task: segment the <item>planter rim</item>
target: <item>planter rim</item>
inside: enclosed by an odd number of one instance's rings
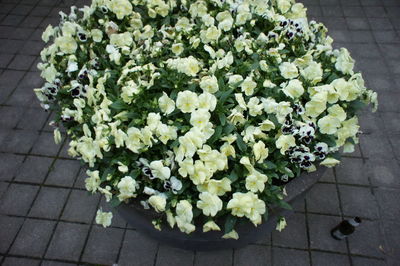
[[[255,242],[266,234],[270,233],[275,229],[277,218],[282,215],[291,215],[293,211],[283,209],[279,207],[275,207],[269,208],[269,219],[256,227],[250,221],[237,224],[235,228],[239,235],[239,240],[221,238],[224,233],[221,231],[212,231],[203,233],[201,226],[196,226],[196,230],[190,234],[182,233],[176,226],[172,229],[168,224],[163,224],[161,231],[156,230],[151,222],[155,218],[159,217],[159,214],[152,210],[146,210],[136,201],[129,204],[123,203],[116,207],[117,212],[132,226],[139,231],[162,243],[183,249],[203,251],[220,249],[239,248]],[[322,177],[328,168],[320,166],[316,171],[309,173],[303,173],[299,176],[293,179],[285,186],[287,194],[285,201],[290,204],[303,198],[302,196]]]

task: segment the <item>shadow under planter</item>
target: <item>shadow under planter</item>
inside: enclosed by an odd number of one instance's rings
[[[294,212],[279,208],[273,208],[269,209],[269,219],[256,227],[250,222],[238,223],[235,228],[239,235],[239,240],[221,238],[224,233],[221,231],[213,231],[202,233],[202,226],[196,226],[196,230],[190,234],[182,233],[177,227],[171,228],[167,225],[163,226],[161,231],[156,230],[152,224],[152,220],[159,217],[159,214],[151,210],[146,210],[136,202],[131,204],[121,204],[116,208],[119,214],[132,226],[140,232],[144,233],[156,240],[162,243],[179,248],[190,250],[205,251],[221,249],[239,248],[255,242],[264,236],[270,233],[275,229],[277,220],[279,216],[283,215],[288,216]],[[303,199],[304,194],[322,177],[327,168],[320,166],[317,171],[310,173],[305,173],[289,182],[286,186],[286,190],[288,195],[284,200],[290,204],[293,204],[298,201]]]

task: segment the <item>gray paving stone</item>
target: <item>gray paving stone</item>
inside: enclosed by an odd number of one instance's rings
[[[368,21],[366,18],[357,17],[355,18],[351,17],[347,17],[346,19],[348,27],[351,30],[369,30],[370,28]]]
[[[21,15],[28,15],[32,8],[32,6],[30,5],[18,5],[10,11],[10,14]]]
[[[9,184],[5,182],[1,182],[0,180],[0,200],[2,196],[5,192],[8,187]]]
[[[9,69],[22,70],[28,70],[36,58],[36,56],[20,55],[16,55],[13,60],[8,66]]]
[[[383,222],[383,226],[387,244],[387,246],[383,248],[388,256],[388,257],[398,261],[400,258],[400,231],[397,229],[400,227],[400,223],[398,220],[394,221],[390,220],[386,220],[384,221]]]
[[[43,17],[36,17],[28,16],[30,17],[26,17],[20,24],[20,26],[30,28],[36,28],[40,24],[43,19]]]
[[[310,265],[309,255],[307,251],[297,250],[291,249],[273,248],[273,261],[274,265],[287,266],[295,266]]]
[[[252,265],[257,266],[266,265],[270,265],[272,264],[271,257],[271,247],[265,246],[254,245],[250,245],[240,249],[236,249],[234,252],[234,264],[232,265],[239,266]]]
[[[5,215],[0,215],[0,239],[3,241],[0,241],[0,252],[4,254],[5,253],[6,253],[12,243],[18,232],[24,220],[23,218],[4,216]]]
[[[0,51],[1,53],[16,54],[20,50],[24,43],[23,41],[19,40],[2,40],[2,41],[0,44]]]
[[[14,257],[6,257],[3,264],[1,265],[6,266],[31,266],[40,265],[40,260],[24,258]]]
[[[70,263],[62,262],[46,260],[42,260],[41,266],[69,266],[76,265],[78,264]]]
[[[158,243],[155,241],[141,234],[136,231],[131,230],[127,230],[124,239],[118,263],[118,265],[122,266],[126,266],[131,265],[134,260],[137,266],[141,266],[152,265],[154,264],[154,259],[156,255],[158,247]]]
[[[72,160],[66,160],[58,159],[55,163],[53,168],[49,175],[48,179],[46,180],[46,184],[65,186],[72,187],[77,175],[80,168],[80,165],[78,161]]]
[[[55,221],[50,221],[31,219],[27,219],[24,223],[16,239],[11,248],[10,253],[17,255],[24,255],[36,257],[40,257],[44,255],[45,250],[49,241],[55,225]]]
[[[8,14],[1,23],[1,25],[10,26],[17,26],[24,18],[24,16],[14,15]]]
[[[389,140],[392,146],[394,153],[395,158],[398,160],[400,159],[400,135],[389,135]]]
[[[23,109],[19,107],[3,106],[4,107],[0,107],[0,116],[1,114],[2,118],[0,121],[0,127],[5,128],[10,128],[10,129],[15,127],[23,114]]]
[[[332,238],[330,234],[330,230],[342,221],[339,217],[320,215],[313,214],[309,214],[308,217],[309,228],[310,240],[310,245],[312,249],[341,252],[346,252],[347,248],[346,247],[346,243],[343,241],[338,241]]]
[[[82,259],[83,261],[91,263],[104,264],[111,264],[116,263],[117,258],[119,250],[122,240],[124,229],[108,228],[107,229],[98,226],[94,226],[91,231]]]
[[[1,54],[0,57],[0,68],[6,68],[6,67],[11,61],[13,59],[14,55],[10,54]]]
[[[47,119],[50,113],[46,112],[45,113],[42,109],[32,108],[27,108],[23,116],[20,120],[17,126],[17,128],[21,129],[40,130],[43,126]],[[40,137],[39,140],[35,143],[34,148],[35,150],[36,143],[41,142],[41,138],[49,134],[43,132]],[[54,141],[52,136],[48,137],[46,138],[48,138]],[[46,147],[42,147],[40,148],[46,150]],[[35,99],[34,102],[38,101],[34,98],[31,99]],[[12,95],[10,100],[11,100],[13,96]],[[45,155],[47,154],[41,153]],[[34,97],[36,96],[31,95]]]
[[[194,256],[194,252],[170,247],[168,246],[160,245],[157,255],[156,264],[154,265],[159,266],[172,266],[177,265],[188,266],[192,266],[193,264]]]
[[[38,137],[38,133],[37,132],[33,132],[30,130],[11,130],[13,131],[9,131],[8,135],[5,137],[0,145],[0,151],[6,152],[17,153],[28,153],[29,151],[32,147],[35,141]]]
[[[400,216],[400,208],[399,204],[400,200],[400,190],[396,189],[389,189],[379,188],[374,190],[379,205],[381,210],[382,216],[384,219],[397,220]]]
[[[368,218],[375,219],[379,217],[379,213],[378,206],[376,200],[374,196],[371,192],[370,188],[364,187],[360,187],[339,185],[339,189],[342,205],[343,210],[343,214],[347,216],[356,216]]]
[[[222,250],[218,251],[200,252],[196,253],[195,261],[194,265],[198,266],[207,265],[231,266],[233,261],[232,262],[233,254],[233,250]]]
[[[80,170],[77,178],[74,184],[74,188],[86,189],[85,186],[85,181],[84,181],[87,177],[86,170],[88,169],[84,166],[82,166]]]
[[[60,149],[60,144],[56,144],[54,140],[54,136],[53,133],[43,132],[41,134],[35,143],[31,152],[33,154],[49,156],[56,156],[58,152]]]
[[[272,240],[274,245],[286,247],[297,248],[303,248],[307,246],[307,234],[305,218],[305,214],[301,213],[295,213],[295,214],[286,219],[288,225],[285,229],[280,232],[275,230],[272,233]]]
[[[17,215],[22,215],[22,216],[26,215],[36,195],[38,190],[38,186],[29,185],[15,184],[11,184],[5,194],[4,194],[0,203],[0,213],[6,214]]]
[[[398,261],[397,260],[395,264],[388,263],[384,263],[386,262],[383,260],[368,258],[361,257],[357,257],[353,256],[352,259],[353,265],[356,266],[376,266],[397,265]]]
[[[32,156],[28,156],[17,174],[15,180],[33,183],[42,183],[46,176],[53,162],[53,159],[51,158]]]
[[[8,180],[8,181],[13,179],[17,171],[22,163],[23,162],[24,156],[15,155],[11,154],[0,154],[0,180]]]
[[[385,246],[384,238],[382,236],[381,228],[379,222],[373,221],[364,220],[362,223],[351,236],[348,237],[350,252],[353,254],[369,256],[377,257],[381,257],[383,258],[385,254],[379,248]]]
[[[365,113],[366,114],[361,114],[363,115],[359,117],[359,121],[361,129],[362,132],[368,134],[373,133],[377,133],[378,135],[381,131],[383,127],[383,121],[381,117],[377,114],[373,114]]]
[[[351,7],[347,7],[343,8],[344,15],[347,17],[365,17],[365,13],[362,7],[358,6],[349,6]]]
[[[384,91],[379,93],[378,99],[381,103],[385,103],[380,105],[379,110],[381,112],[400,112],[400,107],[397,100],[400,96],[400,92],[397,90],[395,91]],[[386,71],[390,71],[387,69],[386,67]]]
[[[308,211],[312,212],[328,214],[336,214],[340,213],[339,206],[339,202],[337,194],[336,185],[332,184],[326,184],[318,183],[313,186],[306,196],[307,207]]]
[[[378,159],[376,158],[383,159],[390,159],[394,158],[392,150],[390,143],[386,137],[379,134],[372,134],[368,135],[361,135],[360,138],[360,142],[363,153],[363,154],[371,160]]]
[[[70,196],[66,206],[62,215],[62,219],[69,221],[89,223],[91,222],[97,210],[97,206],[99,201],[99,195],[97,194],[92,195],[85,191],[77,190],[73,190]]]
[[[14,106],[23,107],[27,107],[36,105],[36,107],[38,106],[34,100],[35,96],[31,87],[29,88],[17,87],[12,93],[6,102],[6,104]]]
[[[399,177],[400,169],[399,164],[397,160],[393,159],[377,159],[373,160],[370,160],[368,164],[369,168],[369,172],[372,184],[377,185],[383,187],[396,188],[400,188],[400,175]]]
[[[42,187],[29,213],[29,216],[34,217],[46,218],[53,219],[57,219],[60,215],[66,199],[68,195],[69,190],[65,189],[57,188],[46,187]]]
[[[369,17],[368,19],[372,30],[392,30],[394,29],[393,26],[388,18],[371,18]]]
[[[45,258],[52,259],[58,259],[65,260],[78,261],[82,250],[84,246],[85,242],[89,229],[89,225],[78,224],[72,223],[60,222],[57,226],[45,256]]]
[[[335,177],[333,171],[333,169],[332,168],[328,168],[324,174],[319,181],[322,182],[335,182]]]
[[[388,43],[400,43],[400,38],[398,34],[397,35],[395,31],[382,31],[378,30],[380,31],[373,31],[374,36],[377,42],[381,44]]]
[[[312,250],[311,255],[313,265],[322,266],[339,266],[337,265],[344,266],[351,266],[350,261],[347,255],[336,254],[323,252],[313,251]]]
[[[361,158],[346,158],[341,161],[341,163],[335,168],[336,172],[336,177],[338,182],[348,184],[356,184],[369,185],[368,173],[369,169],[368,160],[365,164]]]
[[[41,87],[44,82],[40,76],[40,73],[34,72],[26,72],[26,74],[21,81],[20,85],[24,87],[30,87],[32,88],[37,87]]]

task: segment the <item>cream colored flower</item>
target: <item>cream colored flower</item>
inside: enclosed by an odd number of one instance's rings
[[[194,111],[198,106],[198,97],[196,93],[186,90],[187,91],[182,91],[178,93],[176,101],[176,106],[184,113],[190,113]]]
[[[161,96],[158,100],[159,107],[161,111],[167,115],[171,113],[175,110],[175,102],[170,98],[168,96],[165,92],[163,92],[163,96]]]
[[[292,79],[297,77],[298,75],[298,70],[295,64],[293,63],[288,62],[284,62],[280,64],[279,69],[282,76],[283,77],[286,79]]]
[[[200,201],[197,201],[197,207],[202,210],[204,215],[209,216],[215,216],[222,208],[223,203],[221,199],[216,195],[208,192],[201,192],[199,196]]]
[[[280,149],[281,154],[285,154],[286,151],[291,147],[296,146],[295,139],[292,135],[281,135],[276,141],[276,146],[279,150]]]
[[[324,134],[334,134],[338,131],[337,130],[341,125],[340,120],[336,117],[329,115],[326,116],[318,120],[318,127],[320,132]]]
[[[261,163],[268,157],[268,153],[269,151],[267,147],[266,147],[264,142],[260,141],[259,141],[253,145],[253,153],[257,162]]]
[[[293,99],[294,98],[299,98],[304,93],[304,89],[301,82],[297,79],[293,79],[289,81],[288,84],[283,87],[282,91],[289,97]]]
[[[55,43],[60,50],[62,52],[66,54],[74,54],[78,46],[77,43],[73,37],[67,36],[56,37]]]
[[[129,0],[110,0],[108,3],[108,7],[112,12],[116,14],[117,18],[121,20],[122,19],[126,16],[131,14],[132,12],[132,6]]]
[[[151,206],[158,212],[162,212],[165,211],[166,202],[166,198],[164,196],[160,195],[152,195],[149,199],[148,201]]]
[[[206,222],[203,226],[203,232],[215,231],[219,231],[221,230],[219,226],[213,221],[210,221]]]
[[[345,74],[349,74],[352,75],[353,73],[354,63],[355,63],[354,59],[350,57],[349,51],[345,48],[341,48],[335,64],[336,69],[340,71]]]
[[[252,77],[248,76],[240,85],[242,92],[244,92],[246,96],[251,96],[254,92],[255,87],[256,89],[257,83],[253,81]]]
[[[113,216],[112,212],[103,212],[101,208],[97,211],[95,220],[97,224],[102,225],[104,228],[110,226],[112,221]]]
[[[217,78],[214,76],[203,76],[200,82],[200,88],[204,90],[203,91],[210,93],[214,93],[218,91],[219,87]]]
[[[327,158],[320,163],[320,165],[323,165],[330,168],[331,167],[332,167],[338,164],[339,162],[340,164],[340,161],[330,157]]]

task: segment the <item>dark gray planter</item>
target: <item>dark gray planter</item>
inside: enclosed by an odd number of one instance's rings
[[[149,210],[144,210],[141,205],[133,203],[134,204],[121,204],[116,208],[119,214],[132,226],[140,232],[142,232],[162,243],[183,249],[204,251],[222,249],[235,248],[239,248],[255,242],[273,231],[276,226],[277,218],[281,215],[289,215],[293,212],[279,208],[273,208],[269,210],[269,220],[256,227],[250,222],[238,223],[235,228],[239,235],[239,240],[227,239],[222,239],[223,232],[213,231],[205,233],[202,232],[202,226],[196,226],[196,230],[190,234],[186,234],[179,231],[177,227],[171,228],[167,225],[163,226],[161,231],[156,230],[151,223],[153,219],[159,217],[156,212]],[[287,196],[285,201],[291,204],[303,199],[304,194],[319,180],[326,171],[326,167],[320,167],[317,171],[308,174],[304,174],[299,177],[294,179],[286,185]]]

